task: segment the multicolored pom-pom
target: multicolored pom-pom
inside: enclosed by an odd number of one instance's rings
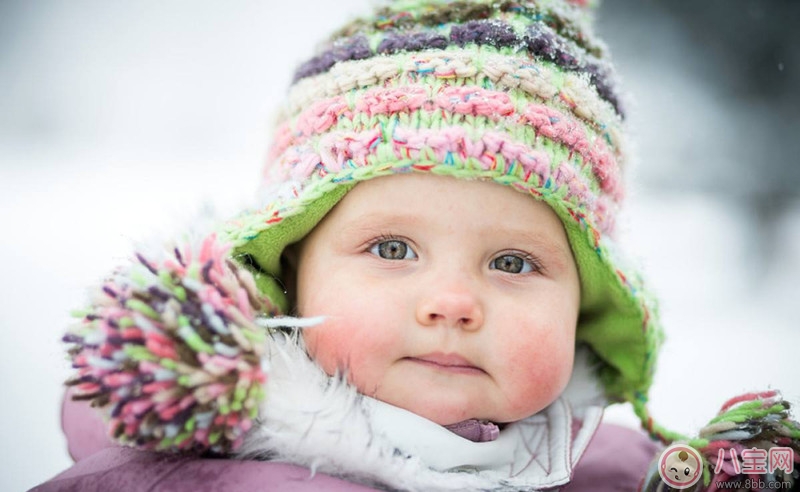
[[[800,469],[800,424],[792,418],[789,403],[783,400],[779,392],[771,390],[766,392],[744,394],[728,400],[713,419],[701,430],[697,439],[689,440],[686,444],[697,450],[702,460],[702,478],[697,484],[685,489],[691,492],[713,492],[751,490],[794,490],[800,483],[798,476]],[[648,475],[643,491],[656,492],[671,490],[660,478],[655,461]]]
[[[772,390],[759,393],[750,393],[733,398],[724,404],[716,417],[700,431],[700,438],[708,441],[707,445],[700,448],[707,462],[703,481],[708,492],[737,490],[722,484],[740,483],[763,484],[769,489],[792,490],[799,483],[798,476],[800,469],[800,424],[791,418],[789,402],[784,401],[779,392]],[[748,490],[761,490],[760,486]]]
[[[107,413],[109,435],[123,443],[152,450],[228,452],[238,447],[257,414],[259,401],[263,399],[267,375],[265,358],[267,331],[256,323],[256,316],[273,313],[271,304],[257,289],[252,275],[228,258],[230,247],[211,235],[197,244],[178,247],[157,259],[138,254],[130,267],[117,272],[101,286],[78,324],[71,328],[64,341],[73,345],[68,351],[77,374],[66,383],[74,387],[74,399],[89,400]]]

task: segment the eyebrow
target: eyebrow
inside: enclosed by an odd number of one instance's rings
[[[344,225],[342,229],[345,231],[351,230],[356,231],[373,231],[382,228],[377,225],[380,224],[403,225],[424,225],[425,221],[418,216],[414,215],[391,213],[371,212],[360,216],[349,224]]]

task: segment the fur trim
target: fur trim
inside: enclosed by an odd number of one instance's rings
[[[329,376],[307,356],[300,336],[278,334],[271,345],[271,364],[266,403],[262,404],[261,415],[236,456],[245,459],[263,459],[291,463],[307,467],[314,473],[321,472],[376,487],[412,491],[514,490],[533,490],[505,480],[493,473],[464,471],[437,471],[427,466],[419,457],[409,455],[395,446],[375,430],[364,396],[342,378]],[[563,397],[575,408],[576,417],[581,408],[603,401],[601,387],[592,373],[584,354],[578,350],[573,376]]]

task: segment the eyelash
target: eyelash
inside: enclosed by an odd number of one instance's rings
[[[544,272],[544,267],[538,258],[528,253],[520,251],[506,251],[497,255],[491,260],[490,265],[492,265],[497,260],[505,256],[511,256],[518,257],[531,266],[531,271],[525,272],[514,273],[511,275],[540,274]],[[497,269],[491,267],[489,269]]]
[[[379,253],[373,251],[373,249],[384,243],[391,242],[400,242],[406,245],[408,251],[412,253],[414,257],[409,259],[416,259],[417,255],[407,239],[401,237],[388,234],[382,234],[375,238],[367,244],[366,251],[380,258],[385,259],[381,257]],[[392,260],[386,259],[390,261],[399,261],[397,260]]]
[[[512,275],[535,274],[544,272],[544,267],[538,258],[528,253],[520,251],[505,251],[492,258],[490,265],[492,265],[496,260],[505,256],[514,256],[519,258],[531,266],[531,271],[527,272],[513,273]],[[397,236],[389,234],[382,234],[375,238],[367,244],[366,251],[374,254],[380,258],[379,254],[372,253],[373,248],[383,243],[395,241],[404,243],[413,254],[416,260],[417,255],[407,239]],[[389,260],[393,262],[398,260]]]

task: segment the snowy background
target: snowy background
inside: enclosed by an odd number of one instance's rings
[[[272,0],[221,2],[195,0],[106,2],[99,0],[45,1],[4,0],[0,2],[0,274],[3,284],[0,299],[0,385],[3,389],[0,490],[25,490],[71,465],[59,424],[59,403],[68,370],[59,338],[70,321],[68,311],[82,305],[86,288],[127,256],[133,242],[181,227],[209,204],[223,217],[233,214],[254,192],[269,136],[270,116],[287,87],[293,67],[310,55],[316,40],[368,4],[368,0],[309,0],[301,6]],[[632,184],[620,232],[660,298],[668,338],[651,396],[653,414],[667,427],[689,433],[707,421],[729,395],[769,386],[781,388],[788,399],[800,403],[798,306],[800,263],[800,44],[797,31],[800,3],[789,1],[734,0],[698,2],[658,0],[605,0],[597,28],[612,49],[622,80],[635,102],[628,108],[639,157],[629,173]],[[636,426],[630,409],[622,405],[609,410],[608,419]]]

